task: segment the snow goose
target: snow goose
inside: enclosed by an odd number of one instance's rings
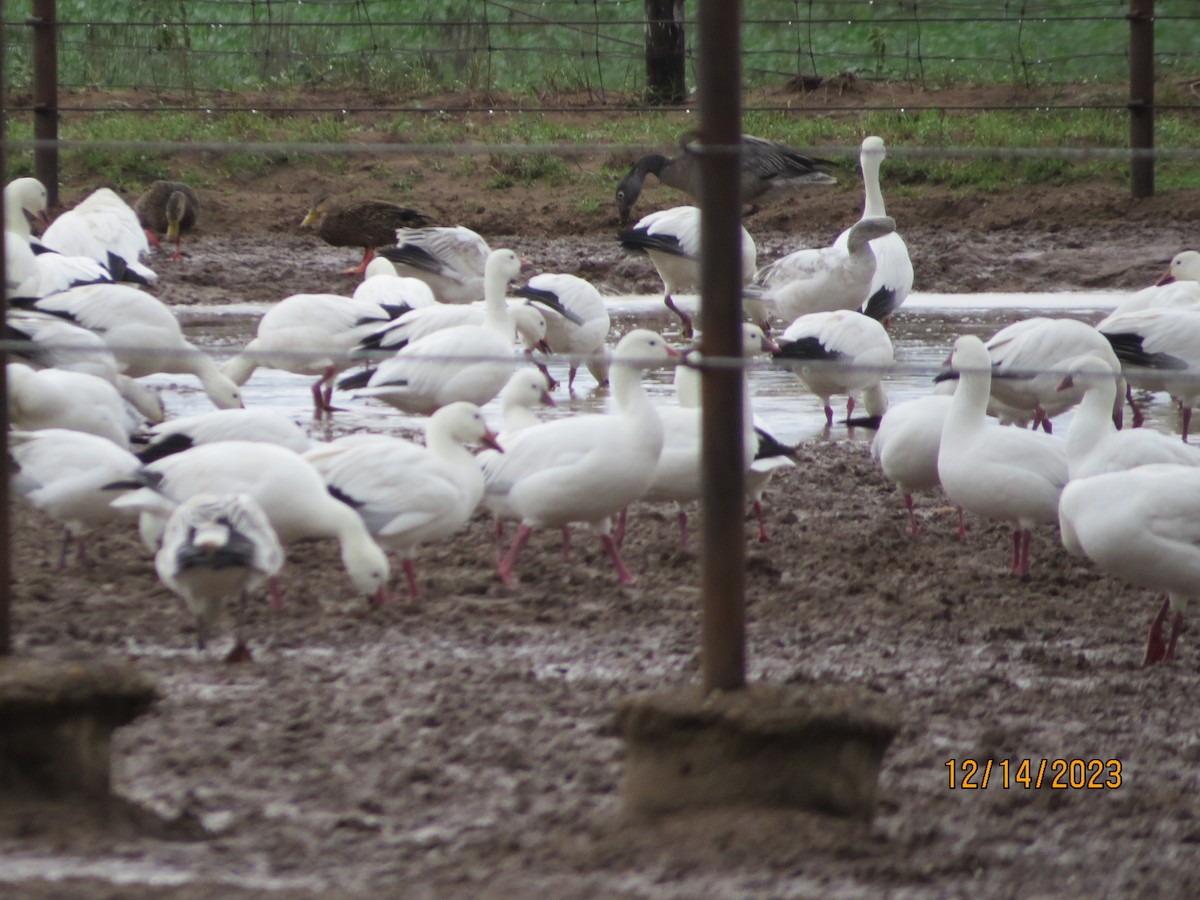
[[[1116,430],[1111,415],[1113,403],[1121,400],[1118,389],[1119,367],[1102,358],[1084,356],[1077,361],[1061,383],[1064,389],[1076,388],[1084,390],[1084,396],[1069,425],[1066,437],[1066,446],[1070,477],[1074,479],[1156,463],[1165,463],[1200,466],[1200,451],[1159,432],[1149,429]]]
[[[322,475],[332,494],[356,510],[378,541],[395,550],[401,559],[410,598],[415,601],[419,595],[414,559],[420,545],[449,537],[464,527],[480,502],[484,488],[483,472],[466,445],[479,443],[499,451],[500,447],[476,405],[459,401],[440,408],[426,422],[424,447],[399,438],[380,435],[352,435],[315,447],[304,456]]]
[[[114,507],[140,512],[142,539],[152,546],[160,540],[163,523],[177,505],[199,493],[248,493],[258,501],[284,545],[304,539],[337,538],[341,544],[341,558],[358,594],[371,597],[387,582],[389,571],[386,555],[374,541],[360,516],[349,506],[331,496],[316,468],[292,450],[267,442],[223,441],[194,447],[143,466],[132,481],[141,487],[113,500]]]
[[[156,234],[163,234],[166,240],[174,242],[173,260],[182,260],[182,236],[194,227],[199,217],[200,203],[196,192],[186,183],[173,181],[159,180],[151,183],[135,202],[134,209],[140,224],[152,240],[157,243]]]
[[[364,251],[360,265],[346,270],[343,274],[362,274],[374,256],[378,247],[394,244],[397,229],[429,225],[429,218],[416,210],[383,200],[367,199],[341,201],[322,193],[315,198],[301,224],[302,228],[315,228],[318,236],[333,247],[353,247]]]
[[[1156,283],[1140,290],[1126,300],[1120,302],[1108,315],[1115,316],[1124,313],[1159,307],[1171,307],[1192,308],[1200,306],[1200,251],[1186,250],[1176,255],[1171,261],[1167,270]]]
[[[1063,378],[1076,360],[1087,354],[1108,360],[1115,369],[1119,369],[1119,360],[1106,339],[1092,326],[1077,320],[1066,318],[1033,317],[1016,322],[998,331],[985,343],[992,365],[991,397],[1022,418],[1031,418],[1034,429],[1040,425],[1047,433],[1052,431],[1051,419],[1077,404],[1082,396],[1082,390],[1060,389]],[[1109,413],[1119,421],[1122,407],[1119,402]]]
[[[744,294],[747,300],[760,304],[769,312],[788,322],[811,313],[841,310],[858,310],[867,302],[876,268],[876,261],[871,242],[895,231],[895,222],[890,217],[880,216],[861,220],[852,226],[845,246],[802,249],[785,256],[757,272]]]
[[[7,367],[8,415],[12,427],[27,431],[60,428],[84,432],[104,438],[125,449],[129,448],[130,424],[125,401],[110,382],[91,374],[55,369],[35,369],[22,363],[9,363]]]
[[[204,650],[225,600],[236,596],[239,600],[234,647],[226,659],[230,662],[248,661],[251,657],[242,635],[248,597],[273,579],[283,567],[285,554],[277,536],[260,504],[250,494],[233,494],[198,494],[181,503],[168,518],[161,546],[155,556],[155,569],[162,582],[182,599],[195,619],[198,649]]]
[[[506,504],[512,515],[521,522],[510,548],[497,567],[500,580],[511,584],[517,557],[536,527],[556,528],[576,522],[590,523],[600,534],[602,544],[612,560],[621,584],[636,580],[622,560],[611,532],[611,518],[640,497],[651,483],[663,443],[663,427],[657,411],[642,387],[641,372],[678,355],[659,334],[638,328],[623,337],[615,349],[610,377],[617,412],[613,415],[596,414],[553,420],[520,430],[501,453],[491,458],[485,470],[486,491]]]
[[[258,367],[277,369],[318,378],[311,386],[315,417],[336,411],[331,403],[335,375],[355,363],[351,350],[368,336],[380,331],[391,321],[391,311],[375,303],[332,294],[297,294],[286,298],[272,306],[259,321],[255,337],[235,356],[224,363],[221,372],[236,385],[244,385]]]
[[[418,278],[428,285],[439,302],[452,304],[473,302],[484,298],[485,268],[491,249],[483,237],[465,226],[448,227],[402,228],[395,232],[395,246],[380,247],[377,253],[393,262],[401,275]]]
[[[442,406],[462,400],[483,406],[497,395],[513,372],[514,364],[513,347],[514,329],[505,295],[507,283],[517,277],[528,263],[510,249],[494,250],[488,257],[485,293],[485,322],[446,328],[409,342],[393,356],[380,364],[358,395],[378,398],[409,413],[428,414]]]
[[[646,500],[673,500],[679,505],[680,547],[686,549],[688,517],[684,506],[687,502],[699,499],[701,492],[700,444],[702,399],[699,350],[695,347],[686,352],[681,363],[675,367],[674,385],[678,407],[660,406],[659,411],[664,427],[664,446],[652,485],[642,497]],[[768,542],[761,502],[768,482],[775,469],[794,464],[795,450],[779,442],[753,415],[749,378],[743,377],[743,389],[745,489],[751,500],[759,527],[759,541]],[[743,323],[741,356],[746,359],[778,351],[779,347],[756,325]]]
[[[805,155],[782,145],[745,134],[742,139],[740,196],[744,202],[772,198],[805,184],[835,184],[837,179],[823,171],[834,164],[830,161]],[[685,148],[684,152],[671,158],[658,154],[646,155],[637,160],[618,185],[616,195],[620,224],[626,224],[641,192],[646,175],[654,174],[661,184],[683,191],[695,200],[699,200],[702,180],[699,159]]]
[[[111,189],[100,187],[73,208],[64,212],[48,225],[41,237],[41,244],[67,256],[87,256],[113,269],[115,264],[113,256],[121,260],[124,268],[136,275],[146,283],[152,283],[158,279],[156,273],[140,262],[141,257],[149,252],[149,243],[135,211]]]
[[[396,310],[396,316],[417,308],[434,306],[437,301],[428,285],[420,279],[400,276],[392,263],[385,258],[377,256],[366,267],[363,280],[356,288],[352,295],[355,300],[375,303],[390,310]]]
[[[52,250],[34,239],[29,220],[46,221],[47,194],[44,186],[36,178],[18,178],[6,185],[4,190],[6,246],[6,285],[11,296],[39,297],[79,285],[117,281],[108,265],[86,256],[69,256]],[[123,261],[117,268],[117,275],[123,274]]]
[[[828,428],[833,422],[833,410],[829,399],[835,394],[847,394],[847,418],[851,416],[855,407],[854,395],[861,392],[868,416],[875,419],[887,410],[887,400],[882,381],[894,358],[893,346],[885,328],[876,320],[854,310],[837,310],[800,316],[785,330],[778,342],[780,350],[774,354],[775,360],[791,370],[822,401]]]
[[[1132,407],[1132,387],[1153,391],[1165,391],[1173,397],[1181,411],[1183,441],[1187,441],[1192,409],[1200,400],[1200,380],[1197,376],[1200,365],[1200,310],[1181,308],[1152,308],[1108,316],[1094,327],[1108,341],[1120,362],[1130,389],[1127,395]],[[1142,414],[1134,407],[1134,427],[1142,423]]]
[[[1027,575],[1030,568],[1030,546],[1033,524],[1057,522],[1058,497],[1068,479],[1065,443],[1059,438],[1034,431],[1003,427],[988,420],[986,410],[990,391],[991,367],[986,347],[978,337],[967,334],[956,339],[950,362],[960,375],[944,423],[938,457],[938,474],[944,491],[953,503],[980,516],[1013,523],[1012,574]]]
[[[134,442],[142,445],[135,453],[144,464],[203,444],[232,440],[273,443],[301,454],[312,446],[312,440],[304,430],[282,414],[269,409],[268,408],[217,410],[168,420],[134,436]]]
[[[914,511],[913,493],[938,488],[941,484],[938,473],[938,458],[943,426],[952,398],[944,394],[931,394],[891,406],[883,415],[878,429],[871,443],[871,454],[887,480],[894,484],[903,497],[910,525],[910,535],[915,536],[922,532]]]
[[[914,272],[906,243],[898,233],[894,231],[869,241],[876,260],[875,269],[868,292],[868,296],[860,311],[882,322],[886,321],[894,311],[903,304],[912,288]],[[862,171],[865,197],[863,214],[860,220],[887,216],[880,182],[880,170],[886,151],[883,139],[877,136],[869,136],[862,141],[860,153],[860,164]],[[851,229],[846,229],[834,240],[834,246],[847,250]]]
[[[680,206],[652,213],[644,217],[632,228],[621,232],[617,237],[624,248],[636,252],[645,252],[654,265],[664,284],[664,304],[680,318],[683,337],[692,337],[694,330],[691,317],[678,308],[673,298],[677,292],[698,288],[700,276],[700,208],[693,206]],[[741,270],[743,283],[748,283],[755,272],[757,253],[755,243],[744,226],[741,230]],[[766,321],[760,321],[751,314],[756,324],[764,325]]]
[[[583,362],[599,385],[607,384],[608,356],[604,348],[612,324],[607,306],[600,292],[585,279],[567,273],[544,273],[533,276],[524,287],[516,289],[513,293],[545,308],[546,330],[545,340],[550,352],[569,356],[568,392],[572,390],[579,365]],[[551,389],[557,386],[551,381]]]
[[[90,374],[108,381],[139,414],[151,423],[161,422],[166,414],[161,399],[155,391],[122,373],[116,359],[102,337],[93,332],[52,315],[35,311],[13,309],[8,312],[6,322],[8,337],[12,343],[11,354],[35,368],[53,368]]]
[[[243,406],[237,385],[222,373],[212,359],[184,338],[180,325],[173,312],[158,299],[133,287],[116,283],[84,286],[33,301],[20,301],[19,305],[62,317],[101,336],[118,361],[125,376],[137,378],[158,373],[191,374],[199,379],[207,395],[218,408],[234,408]]]
[[[1134,585],[1166,593],[1166,598],[1149,628],[1144,665],[1172,660],[1188,603],[1200,586],[1200,520],[1195,513],[1200,507],[1200,469],[1189,466],[1154,464],[1072,480],[1064,489],[1059,506],[1059,521],[1063,544],[1070,553],[1085,556],[1104,571]],[[1163,625],[1173,610],[1170,638],[1164,640]]]
[[[58,567],[61,572],[66,566],[71,542],[76,543],[80,560],[86,558],[86,548],[83,536],[87,530],[116,521],[122,515],[110,505],[124,490],[110,485],[132,478],[142,465],[132,453],[105,438],[79,431],[53,428],[34,432],[12,430],[9,434],[10,451],[18,470],[13,477],[13,488],[34,506],[65,526]]]

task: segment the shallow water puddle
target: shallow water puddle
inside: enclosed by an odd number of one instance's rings
[[[986,338],[1011,322],[1037,315],[1070,316],[1094,323],[1128,294],[1108,292],[1067,292],[1028,294],[913,294],[890,324],[896,363],[885,384],[892,404],[927,394],[957,335],[970,332]],[[310,388],[314,378],[260,368],[242,390],[247,406],[271,406],[309,428],[316,439],[326,439],[348,432],[367,430],[389,433],[408,433],[422,430],[425,417],[409,415],[381,403],[338,391],[333,402],[342,409],[329,424],[313,421]],[[785,443],[827,438],[869,441],[874,432],[868,429],[848,429],[837,421],[845,417],[845,398],[835,398],[835,425],[827,430],[820,402],[810,394],[792,373],[764,359],[752,361],[747,371],[756,415]],[[177,313],[192,337],[220,361],[230,357],[251,338],[259,316],[267,307],[260,304],[238,304],[200,309],[178,308]],[[556,407],[538,411],[545,418],[604,411],[610,397],[581,366],[572,396],[566,395],[567,362],[555,360],[547,368],[563,385],[555,393]],[[608,296],[614,338],[635,327],[676,329],[658,295]],[[167,404],[173,415],[187,415],[211,409],[211,404],[189,377],[157,376],[145,380],[168,391]],[[672,374],[668,369],[647,373],[647,391],[656,403],[674,404]],[[1164,419],[1160,427],[1177,430],[1171,405],[1162,397],[1152,399],[1146,413],[1151,424]],[[494,427],[500,424],[500,405],[497,399],[484,408]],[[696,297],[677,298],[685,309],[695,309]],[[1070,415],[1057,418],[1055,425],[1065,429]]]

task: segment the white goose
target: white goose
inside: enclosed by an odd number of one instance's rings
[[[918,536],[922,530],[915,515],[912,493],[936,489],[941,484],[938,472],[938,459],[943,426],[953,398],[945,394],[931,394],[891,406],[883,416],[871,444],[871,454],[885,476],[901,493],[907,511],[911,536]],[[960,536],[966,535],[960,518]]]
[[[167,520],[161,547],[155,555],[155,567],[161,581],[183,600],[195,619],[198,649],[204,650],[225,600],[235,596],[239,599],[234,648],[226,659],[231,662],[249,661],[250,654],[243,637],[244,619],[248,596],[265,585],[279,573],[285,560],[285,554],[277,536],[261,506],[251,495],[241,494],[198,494],[181,503]]]
[[[359,595],[372,596],[387,583],[389,572],[387,557],[372,538],[359,515],[346,504],[332,497],[316,468],[293,451],[267,442],[224,441],[201,445],[143,466],[135,479],[144,486],[112,501],[115,508],[134,510],[142,514],[142,538],[152,545],[158,542],[164,522],[178,504],[199,493],[248,493],[258,501],[284,545],[306,538],[336,538],[340,541],[342,561]]]
[[[597,530],[623,584],[636,580],[622,560],[611,532],[611,517],[639,498],[652,481],[663,444],[663,427],[657,411],[646,395],[641,383],[641,372],[678,355],[658,334],[639,328],[626,335],[616,346],[610,377],[617,413],[579,416],[541,423],[520,431],[505,448],[505,452],[490,459],[485,471],[487,493],[504,499],[513,516],[522,520],[509,550],[498,565],[498,577],[511,584],[517,557],[535,528],[564,526],[576,522],[588,522]]]
[[[149,243],[135,211],[113,191],[107,188],[99,188],[73,208],[61,214],[42,233],[41,244],[64,255],[89,257],[113,269],[112,256],[118,257],[127,269],[149,284],[157,280],[157,274],[139,261],[142,256],[149,253]]]
[[[29,218],[46,221],[47,195],[45,187],[36,178],[18,178],[6,185],[4,191],[4,209],[6,240],[6,283],[13,296],[40,297],[78,285],[114,281],[114,276],[108,266],[86,256],[67,256],[49,249],[33,238]]]
[[[525,286],[513,292],[545,308],[546,343],[551,353],[569,355],[568,391],[572,390],[573,382],[582,361],[598,383],[607,384],[608,358],[606,343],[612,322],[602,294],[589,282],[574,275],[562,273],[542,273],[531,278]],[[557,386],[551,381],[550,389]]]
[[[506,286],[529,264],[510,249],[493,250],[486,264],[485,323],[477,325],[463,325],[442,329],[408,343],[392,357],[382,362],[357,395],[375,397],[410,413],[429,414],[442,406],[461,400],[482,406],[495,397],[514,370],[514,327],[505,298]]]
[[[847,418],[851,416],[855,407],[854,394],[861,393],[869,418],[875,419],[887,410],[887,398],[882,381],[894,358],[893,346],[885,328],[876,320],[854,310],[837,310],[809,314],[797,318],[778,339],[779,351],[773,355],[775,360],[790,369],[823,403],[827,427],[833,425],[833,410],[829,399],[835,394],[847,394]]]
[[[1200,308],[1200,252],[1193,250],[1185,250],[1173,257],[1165,273],[1155,284],[1141,289],[1129,298],[1121,302],[1111,311],[1110,316],[1152,308],[1163,307]]]
[[[1151,464],[1164,463],[1200,466],[1200,451],[1152,429],[1115,429],[1111,415],[1113,403],[1122,400],[1118,391],[1119,369],[1107,360],[1091,356],[1084,356],[1078,360],[1062,382],[1064,389],[1074,388],[1084,390],[1084,396],[1069,425],[1066,437],[1066,446],[1070,477],[1074,479]]]
[[[620,233],[617,238],[625,249],[647,253],[664,283],[664,304],[680,318],[683,337],[691,337],[694,332],[692,318],[675,305],[673,295],[699,287],[701,242],[700,209],[694,206],[680,206],[652,213],[639,220],[634,227]],[[740,247],[742,282],[748,284],[755,271],[757,256],[756,246],[748,231],[742,226]],[[756,324],[767,325],[761,309],[753,310],[748,307],[747,312]]]
[[[391,320],[391,312],[379,304],[332,294],[299,294],[288,297],[272,306],[259,321],[256,335],[241,352],[224,363],[221,370],[235,385],[244,385],[258,367],[277,369],[297,374],[317,377],[311,388],[316,417],[336,411],[331,403],[335,376],[355,363],[351,352],[361,341],[385,328]]]
[[[1120,364],[1108,341],[1091,325],[1074,319],[1035,317],[1016,322],[998,331],[985,343],[992,365],[991,396],[1015,418],[1032,420],[1034,429],[1040,425],[1047,433],[1052,431],[1051,419],[1077,404],[1082,396],[1082,390],[1060,389],[1063,378],[1075,361],[1087,354],[1108,360],[1116,370]],[[1119,421],[1122,407],[1119,402],[1109,413]]]
[[[1188,604],[1200,585],[1200,506],[1200,468],[1157,463],[1071,481],[1063,491],[1059,507],[1059,521],[1064,547],[1073,554],[1085,556],[1106,572],[1135,585],[1163,592],[1167,595],[1149,630],[1144,665],[1172,660]],[[1163,626],[1173,610],[1170,638],[1164,639]]]
[[[986,347],[978,337],[967,335],[958,337],[949,363],[961,373],[944,424],[938,458],[938,473],[944,491],[953,503],[980,516],[1014,523],[1012,574],[1026,575],[1029,571],[1032,525],[1057,521],[1058,496],[1069,479],[1065,445],[1061,439],[1034,431],[1003,427],[988,420],[986,412],[990,390],[991,366]]]
[[[652,481],[641,499],[648,502],[676,502],[681,549],[686,551],[688,544],[688,516],[685,505],[700,499],[703,488],[701,463],[702,421],[700,374],[694,364],[676,366],[675,387],[678,406],[659,405],[657,409],[663,425],[664,443]],[[759,450],[760,434],[755,428],[749,379],[743,376],[743,475],[747,474],[753,465]],[[747,359],[780,349],[755,325],[747,323],[742,326],[742,357]],[[699,350],[692,349],[687,356],[694,361],[699,358]],[[765,533],[760,516],[760,534]],[[760,470],[765,475],[765,465]],[[761,517],[761,501],[758,510]]]
[[[90,374],[108,381],[141,416],[152,423],[161,422],[166,414],[158,392],[122,373],[114,355],[99,335],[56,316],[31,310],[9,309],[6,320],[9,339],[19,344],[10,352],[35,368],[54,368]]]
[[[479,443],[497,450],[501,448],[476,405],[460,401],[440,408],[427,420],[424,447],[399,438],[380,435],[351,435],[314,448],[304,456],[321,474],[332,494],[355,509],[373,535],[400,555],[410,598],[415,601],[419,596],[414,558],[420,545],[449,537],[465,526],[482,498],[484,487],[483,471],[466,445]]]
[[[166,456],[185,451],[199,445],[231,440],[263,442],[275,444],[301,454],[312,447],[312,440],[305,431],[285,416],[273,410],[264,408],[218,410],[167,420],[134,437],[135,442],[143,444],[135,453],[143,463],[149,463]]]
[[[453,304],[474,302],[484,297],[486,262],[491,250],[484,238],[464,226],[449,227],[401,228],[396,232],[397,246],[378,249],[379,255],[393,262],[401,275],[420,279],[428,285],[439,302]]]
[[[408,310],[433,306],[437,301],[432,291],[424,281],[416,278],[400,276],[392,262],[383,257],[377,256],[369,262],[364,272],[364,279],[356,288],[352,295],[353,299],[377,304],[390,310]]]
[[[109,504],[125,490],[110,486],[134,477],[141,464],[133,454],[108,439],[79,431],[53,428],[34,432],[16,431],[9,432],[10,451],[18,469],[12,483],[16,492],[65,527],[58,563],[59,572],[66,567],[70,545],[75,542],[80,559],[87,558],[83,536],[89,529],[108,524],[123,516]]]
[[[1175,399],[1181,411],[1183,440],[1187,442],[1192,408],[1200,402],[1200,380],[1197,376],[1200,365],[1200,309],[1174,308],[1152,308],[1108,316],[1094,327],[1108,340],[1121,364],[1123,373],[1130,386],[1152,391],[1166,391]],[[1134,406],[1134,426],[1140,426],[1143,416]],[[1131,391],[1127,396],[1133,406]]]
[[[9,363],[7,367],[8,415],[12,427],[26,431],[60,428],[84,432],[104,438],[125,449],[129,448],[129,435],[138,422],[130,422],[125,401],[111,383],[91,374],[55,369],[35,369],[22,363]]]
[[[877,266],[871,242],[895,232],[895,221],[889,217],[880,216],[862,219],[851,227],[845,245],[798,250],[761,269],[744,292],[746,298],[761,304],[784,321],[791,321],[807,314],[840,310],[857,310],[867,302]]]
[[[207,395],[218,408],[234,408],[243,406],[237,385],[222,373],[212,359],[187,340],[173,312],[158,299],[133,287],[117,284],[101,284],[80,287],[33,301],[22,301],[21,305],[65,318],[100,335],[116,358],[126,376],[137,378],[158,373],[191,374],[199,379]]]
[[[906,243],[898,233],[894,231],[870,241],[870,246],[877,260],[866,301],[861,308],[862,313],[884,323],[891,314],[903,304],[912,288],[914,272]],[[865,196],[862,220],[887,216],[880,182],[880,170],[886,151],[883,139],[876,136],[869,136],[862,141],[860,156]],[[833,246],[848,249],[851,229],[845,229],[835,240]]]

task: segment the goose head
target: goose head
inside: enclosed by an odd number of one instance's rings
[[[681,353],[669,345],[661,335],[648,329],[635,329],[624,336],[619,342],[614,350],[612,364],[618,366],[625,366],[643,370],[665,365],[669,360],[679,358]]]
[[[548,380],[540,370],[531,368],[522,368],[513,374],[501,392],[500,396],[503,406],[518,406],[532,409],[538,405],[557,406],[550,394]]]
[[[6,228],[28,233],[30,221],[36,221],[43,227],[48,224],[47,208],[48,198],[46,188],[37,178],[24,177],[12,180],[4,189],[5,217]]]
[[[544,316],[535,308],[526,304],[521,304],[509,307],[509,315],[515,327],[518,338],[527,352],[531,352],[536,349],[546,353],[552,352],[545,339],[547,328]]]
[[[851,254],[859,251],[871,241],[896,231],[896,221],[888,216],[879,216],[860,220],[850,230],[847,244]]]
[[[1178,281],[1200,281],[1200,252],[1193,250],[1183,250],[1172,259],[1167,271],[1156,283],[1159,286],[1168,284]]]
[[[431,416],[426,430],[427,441],[431,446],[444,438],[459,445],[478,444],[503,452],[494,432],[489,428],[478,406],[466,401],[458,401],[440,408]]]

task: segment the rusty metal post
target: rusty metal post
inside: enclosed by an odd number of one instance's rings
[[[741,3],[728,0],[701,0],[699,7],[699,76],[701,196],[701,350],[704,357],[741,357],[742,347],[740,220],[741,74],[740,53]],[[743,371],[739,368],[717,368],[702,371],[703,586],[702,669],[704,690],[734,690],[745,686]]]
[[[644,0],[645,24],[645,57],[647,81],[646,98],[648,102],[660,104],[681,104],[686,96],[686,45],[684,23],[685,12],[683,0]]]
[[[7,474],[0,478],[0,657],[11,653],[11,583],[9,513],[9,481]],[[0,64],[0,183],[7,184],[7,134],[6,127],[7,117],[4,66]],[[4,460],[8,459],[8,416],[7,403],[0,404],[0,452]],[[0,396],[7,397],[6,354],[0,343]],[[4,237],[0,236],[0,282],[4,282],[6,278]],[[0,0],[0,48],[5,45],[6,34],[4,22],[4,0]],[[0,326],[5,322],[7,301],[5,297],[5,302],[0,304]]]
[[[1151,152],[1154,147],[1154,0],[1130,0],[1130,98],[1131,148],[1133,152],[1131,164],[1131,190],[1134,199],[1154,196],[1154,160]]]
[[[58,134],[57,71],[57,29],[56,0],[32,0],[32,14],[27,23],[33,28],[32,52],[33,74],[34,138],[40,142],[56,142],[35,148],[34,154],[35,175],[46,187],[49,210],[59,207],[59,164],[57,144]]]

